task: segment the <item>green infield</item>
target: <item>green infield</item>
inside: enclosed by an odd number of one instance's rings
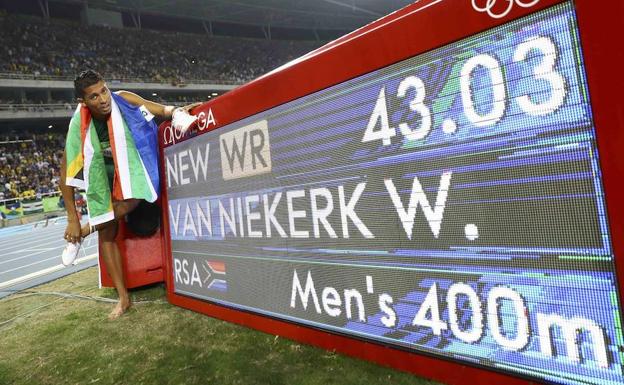
[[[259,384],[319,384],[436,384],[412,375],[256,331],[173,306],[166,302],[164,286],[160,285],[131,291],[135,306],[125,315],[113,322],[106,319],[113,305],[105,301],[117,298],[114,290],[97,288],[97,268],[91,268],[28,291],[18,293],[0,300],[0,384]]]

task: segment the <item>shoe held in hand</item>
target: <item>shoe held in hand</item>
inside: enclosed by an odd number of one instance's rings
[[[78,264],[76,260],[82,243],[74,243],[68,242],[62,253],[62,263],[64,266],[68,266],[72,264],[74,265]]]
[[[187,132],[192,125],[197,121],[197,116],[190,115],[184,109],[180,108],[176,108],[173,112],[172,117],[172,127],[178,130],[183,136]]]

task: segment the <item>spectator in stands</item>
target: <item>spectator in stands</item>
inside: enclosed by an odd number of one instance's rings
[[[111,94],[102,77],[93,70],[81,72],[74,82],[76,94],[81,105],[70,122],[61,169],[61,190],[68,215],[68,222],[64,238],[69,242],[63,254],[63,263],[67,265],[75,260],[81,240],[94,231],[98,231],[101,244],[100,252],[119,295],[119,302],[109,315],[109,319],[116,319],[127,311],[131,303],[124,281],[121,256],[115,240],[118,228],[117,221],[135,209],[143,199],[152,203],[157,199],[158,183],[158,166],[155,161],[157,148],[156,127],[154,120],[144,116],[137,106],[142,106],[155,116],[167,119],[173,116],[175,125],[175,114],[189,116],[184,112],[174,112],[174,106],[166,106],[146,100],[135,94],[125,91]],[[81,227],[75,205],[74,187],[84,187],[89,208],[89,223]],[[135,129],[155,135],[142,148],[138,142],[129,141],[121,145],[118,134],[131,135]],[[90,135],[83,141],[81,131],[95,129],[95,135]],[[144,173],[130,173],[130,168],[143,167]],[[187,111],[200,103],[184,106]],[[109,135],[115,135],[115,142],[109,139]],[[117,124],[123,120],[126,124]],[[86,153],[85,148],[91,149]]]

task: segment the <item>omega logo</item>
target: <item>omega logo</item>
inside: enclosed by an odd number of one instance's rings
[[[197,125],[200,131],[202,131],[209,127],[211,125],[217,126],[216,125],[216,121],[213,114],[211,107],[206,114],[205,110],[201,112],[197,115],[198,117],[198,121]]]
[[[170,123],[163,130],[163,145],[169,145],[177,143],[179,140],[185,136],[179,129],[174,129]],[[209,109],[207,112],[203,111],[198,114],[197,127],[199,131],[203,131],[212,125],[213,126],[217,125],[212,109]]]
[[[174,129],[171,124],[169,124],[164,128],[163,133],[163,144],[165,145],[174,144],[182,138],[183,136],[180,130],[178,129]]]

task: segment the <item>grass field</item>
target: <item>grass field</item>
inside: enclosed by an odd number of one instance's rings
[[[97,268],[91,268],[36,288],[29,292],[17,294],[0,300],[0,384],[271,384],[319,384],[436,384],[408,374],[266,334],[179,308],[166,303],[164,287],[158,286],[133,291],[132,296],[136,305],[128,314],[115,321],[108,321],[106,317],[113,304],[93,300],[92,297],[116,298],[116,291],[109,289],[97,289]],[[87,298],[64,297],[59,293],[69,293]]]

